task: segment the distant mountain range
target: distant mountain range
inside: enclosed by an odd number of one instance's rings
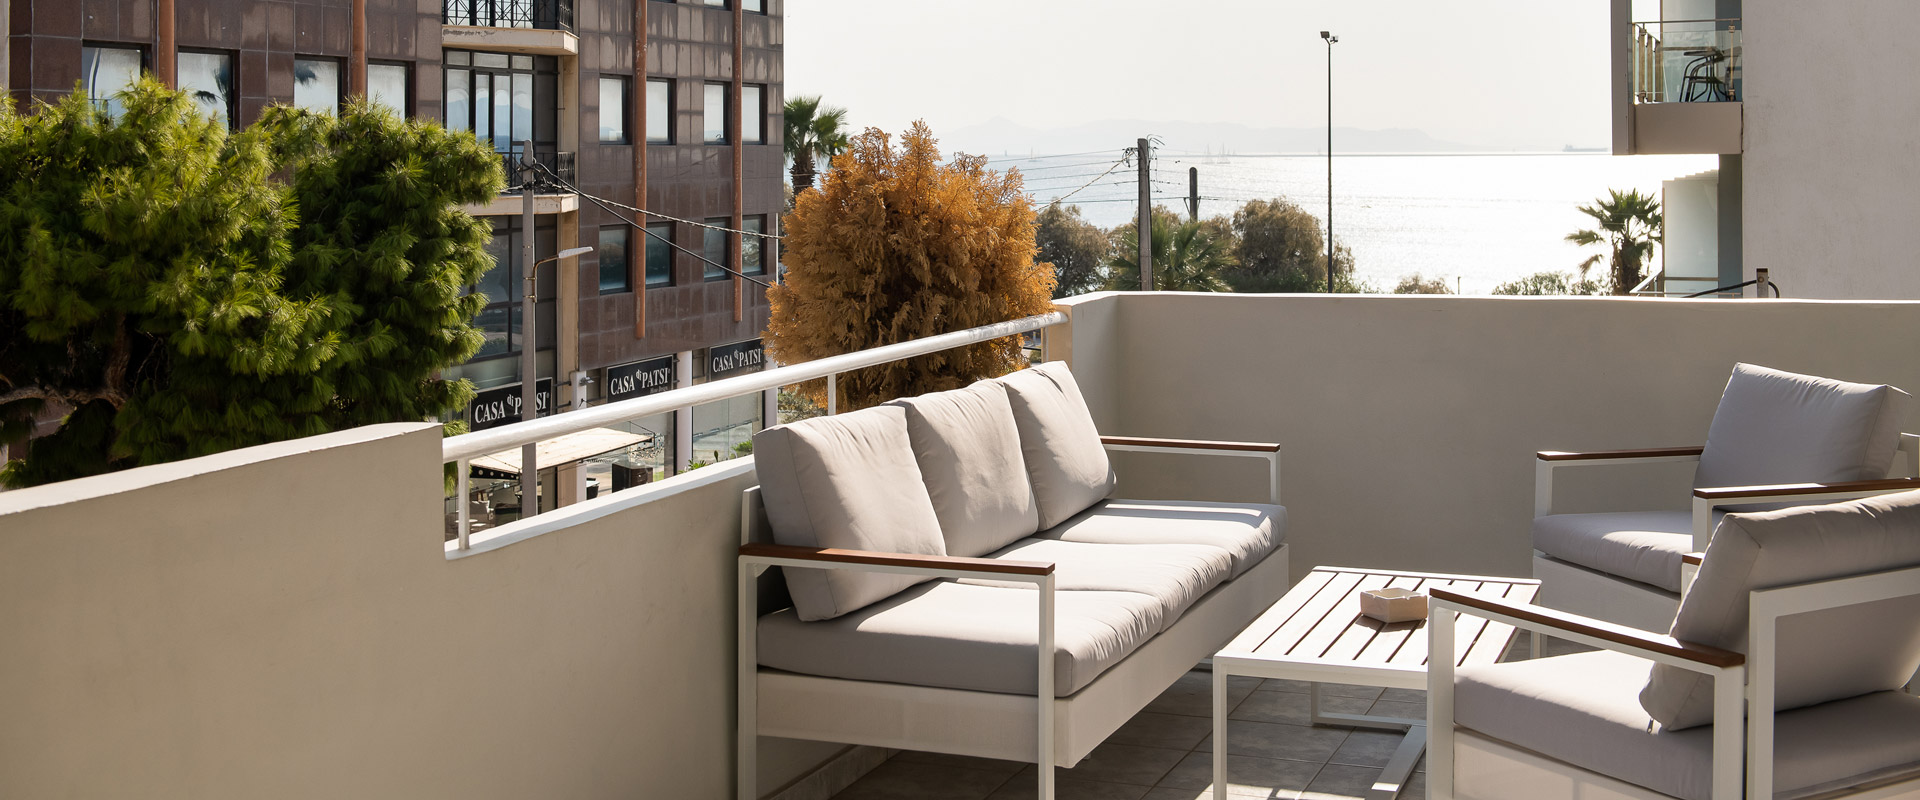
[[[1168,152],[1230,154],[1325,153],[1327,132],[1325,128],[1257,128],[1241,124],[1122,120],[1107,120],[1060,128],[1041,129],[1025,126],[1003,118],[996,118],[984,123],[935,133],[940,138],[942,151],[992,156],[1053,154],[1132,146],[1140,136],[1158,136],[1161,149]],[[1520,147],[1441,140],[1418,129],[1366,129],[1335,127],[1332,134],[1336,153],[1468,153],[1472,152],[1561,151],[1561,144]]]

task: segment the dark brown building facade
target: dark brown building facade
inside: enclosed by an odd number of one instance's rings
[[[327,109],[361,93],[408,114],[472,132],[513,161],[529,139],[536,159],[578,189],[549,188],[536,199],[535,262],[572,247],[594,247],[594,253],[540,266],[535,342],[539,377],[560,412],[725,376],[760,364],[756,343],[769,318],[764,289],[752,279],[772,282],[778,256],[774,242],[737,231],[774,233],[784,205],[782,135],[782,0],[2,0],[8,33],[0,77],[20,108],[82,90],[110,108],[112,94],[141,70],[194,94],[208,112],[246,126],[273,102]],[[488,336],[481,353],[455,371],[483,390],[482,403],[516,394],[524,320],[519,319],[523,198],[516,190],[472,211],[494,224],[496,266],[477,288],[493,300],[476,322]],[[769,403],[756,397],[685,411],[630,426],[641,441],[624,454],[624,465],[672,472],[687,462],[728,459],[762,422]],[[477,428],[518,420],[517,399],[504,417],[479,407],[468,412]],[[561,476],[562,499],[577,481]],[[636,214],[620,206],[636,206],[664,217]]]

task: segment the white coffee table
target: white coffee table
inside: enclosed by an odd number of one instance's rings
[[[1369,793],[1369,800],[1390,800],[1397,797],[1426,746],[1426,720],[1320,711],[1320,682],[1340,683],[1425,690],[1428,641],[1425,620],[1387,624],[1360,615],[1359,594],[1365,590],[1394,586],[1417,590],[1438,585],[1530,604],[1540,590],[1538,580],[1327,567],[1314,569],[1213,658],[1213,787],[1216,800],[1226,800],[1227,678],[1235,675],[1311,682],[1310,717],[1312,724],[1390,730],[1407,734]],[[1455,650],[1460,666],[1493,663],[1504,653],[1517,632],[1510,626],[1475,617],[1457,617]]]

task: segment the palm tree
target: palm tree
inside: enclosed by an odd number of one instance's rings
[[[1152,238],[1151,247],[1154,289],[1164,291],[1226,292],[1233,291],[1222,275],[1236,263],[1230,228],[1220,220],[1182,221],[1163,209],[1156,209],[1152,217]],[[1140,274],[1137,263],[1138,243],[1134,225],[1128,225],[1118,230],[1116,252],[1109,260],[1109,290],[1139,290]]]
[[[820,105],[821,97],[817,96],[797,96],[787,101],[784,110],[784,153],[792,163],[790,171],[795,196],[813,186],[817,158],[829,159],[845,150],[849,145],[847,132],[843,128],[847,111],[840,107]]]
[[[1599,222],[1599,229],[1582,229],[1566,236],[1566,240],[1580,246],[1603,245],[1610,248],[1610,255],[1595,254],[1580,263],[1579,270],[1583,281],[1590,268],[1609,259],[1612,295],[1627,295],[1641,280],[1641,266],[1650,260],[1654,246],[1662,242],[1663,218],[1657,201],[1650,195],[1644,195],[1635,190],[1623,193],[1618,190],[1609,190],[1610,197],[1579,207],[1579,211]]]

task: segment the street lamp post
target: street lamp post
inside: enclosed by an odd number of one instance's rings
[[[536,299],[538,270],[541,265],[593,252],[594,247],[577,247],[562,251],[553,256],[533,262],[526,271],[522,306],[521,365],[522,387],[521,422],[538,418],[536,361],[537,329]],[[530,442],[522,447],[521,472],[521,519],[539,513],[536,443]],[[531,253],[534,230],[528,225],[521,233],[527,243],[526,252]]]
[[[1328,187],[1327,240],[1327,291],[1331,293],[1335,292],[1335,252],[1333,236],[1333,219],[1332,122],[1331,46],[1340,40],[1328,31],[1322,30],[1319,35],[1327,42],[1327,161]]]

